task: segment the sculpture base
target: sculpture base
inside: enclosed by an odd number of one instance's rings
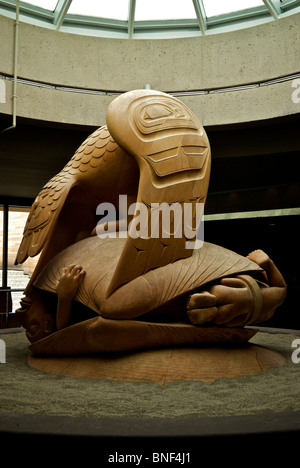
[[[257,345],[247,344],[241,347],[176,348],[172,349],[157,349],[123,353],[64,357],[40,357],[32,356],[28,358],[29,365],[41,371],[57,375],[94,379],[104,379],[128,382],[133,381],[154,382],[163,385],[169,382],[198,381],[210,383],[217,379],[244,377],[261,373],[284,365],[286,361],[279,353]]]

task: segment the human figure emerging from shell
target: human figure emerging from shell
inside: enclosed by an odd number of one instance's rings
[[[44,186],[34,202],[26,224],[15,263],[22,263],[30,256],[41,254],[17,312],[26,331],[32,353],[42,355],[59,355],[122,351],[169,346],[248,341],[256,331],[244,326],[268,320],[286,297],[286,285],[284,279],[268,255],[258,249],[245,257],[204,241],[199,249],[192,241],[196,240],[198,227],[197,208],[206,201],[210,172],[210,147],[205,131],[193,113],[181,102],[167,94],[150,90],[137,90],[120,95],[108,107],[105,126],[94,132],[81,146],[66,166]],[[163,228],[161,216],[152,219],[153,207],[183,207],[181,222],[184,217],[184,207],[191,206],[192,218],[188,221],[192,237],[187,237],[183,229],[179,236],[175,227],[176,220],[172,209],[168,236]],[[116,207],[119,218],[117,224],[112,220],[113,234],[109,235],[111,223],[99,224],[99,216],[110,206]],[[146,209],[147,235],[137,235],[141,206]],[[128,204],[125,208],[119,203],[121,195],[126,195]],[[152,236],[154,227],[158,227],[158,235]],[[135,211],[128,210],[128,205],[135,207]]]

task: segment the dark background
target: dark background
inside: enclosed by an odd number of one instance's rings
[[[212,162],[210,185],[205,210],[205,215],[300,208],[299,160],[300,156],[300,113],[289,117],[249,123],[205,128],[211,144]],[[83,141],[96,128],[78,126],[60,125],[24,119],[18,119],[16,128],[0,133],[0,205],[5,203],[11,206],[30,206],[44,184],[66,164]],[[210,220],[205,222],[205,240],[225,247],[244,255],[257,248],[265,250],[270,256],[283,274],[288,286],[287,300],[278,310],[274,317],[262,325],[272,327],[300,329],[299,290],[299,214],[267,217],[248,217],[244,213],[243,218],[219,220]],[[8,118],[0,115],[0,132],[12,125]]]

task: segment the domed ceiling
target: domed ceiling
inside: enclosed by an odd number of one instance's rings
[[[133,38],[146,38],[181,37],[212,34],[251,26],[264,22],[275,21],[290,14],[300,11],[300,0],[32,0],[28,1],[8,0],[0,0],[0,13],[9,16],[19,15],[20,20],[66,32],[107,37]]]

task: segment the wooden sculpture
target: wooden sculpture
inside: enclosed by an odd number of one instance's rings
[[[210,175],[210,147],[206,133],[194,114],[180,101],[166,94],[150,90],[136,90],[117,97],[108,107],[106,123],[83,143],[66,166],[44,186],[34,202],[26,224],[15,263],[23,263],[28,256],[41,254],[17,312],[26,331],[32,353],[39,355],[63,355],[121,351],[181,345],[248,341],[256,331],[244,328],[247,324],[259,323],[269,318],[285,298],[286,286],[282,276],[268,256],[262,251],[256,251],[245,257],[218,246],[205,242],[198,244],[197,233],[199,222],[197,208],[205,203]],[[166,232],[159,210],[163,206],[169,207],[170,223]],[[110,206],[115,206],[120,219],[99,219]],[[192,216],[188,219],[189,236],[182,228],[187,207]],[[180,216],[176,218],[173,208],[179,209]],[[145,220],[147,229],[138,228]]]

